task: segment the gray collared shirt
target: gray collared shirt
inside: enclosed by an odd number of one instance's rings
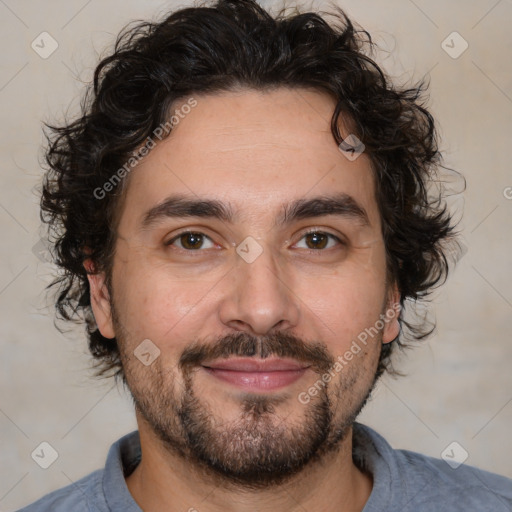
[[[371,495],[362,512],[438,512],[442,511],[487,512],[512,512],[512,480],[464,464],[454,469],[443,460],[429,457],[414,452],[393,449],[382,437],[369,427],[356,423],[354,427],[354,460],[359,467],[373,475],[373,487]],[[96,471],[73,484],[52,493],[17,512],[142,512],[130,494],[124,479],[135,469],[141,458],[141,452],[138,431],[125,436],[111,446],[104,469]]]

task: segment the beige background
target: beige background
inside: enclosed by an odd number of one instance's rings
[[[397,365],[410,375],[399,380],[384,378],[360,420],[378,429],[394,447],[410,449],[438,457],[455,440],[469,453],[467,463],[512,477],[510,433],[512,420],[512,347],[510,329],[512,314],[512,275],[511,268],[512,180],[510,157],[512,114],[511,32],[512,0],[414,0],[347,0],[340,4],[386,48],[393,51],[383,61],[384,66],[402,81],[431,73],[431,106],[439,121],[447,164],[465,173],[468,191],[454,205],[466,204],[462,225],[468,251],[444,288],[437,292],[433,307],[439,324],[436,335],[411,352]],[[38,195],[34,188],[42,177],[39,165],[42,120],[59,120],[70,104],[74,111],[84,81],[89,80],[98,56],[128,20],[156,16],[180,4],[161,1],[56,1],[0,0],[0,106],[2,114],[0,152],[1,165],[0,218],[2,241],[0,248],[0,434],[0,511],[9,512],[102,466],[110,443],[135,428],[130,399],[110,382],[91,380],[83,328],[75,328],[63,336],[54,328],[52,310],[46,303],[44,289],[54,268],[34,255],[33,247],[39,240]],[[42,441],[49,442],[60,454],[54,465],[43,471],[29,456]],[[60,46],[48,59],[43,59],[31,49],[31,43],[42,31],[48,31]],[[451,32],[458,31],[470,46],[457,60],[450,57],[440,45]]]

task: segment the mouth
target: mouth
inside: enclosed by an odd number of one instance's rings
[[[228,358],[230,359],[217,360],[203,364],[202,368],[215,378],[226,383],[245,389],[259,392],[276,390],[290,385],[302,377],[311,365],[290,359],[276,358],[263,359],[247,358]]]

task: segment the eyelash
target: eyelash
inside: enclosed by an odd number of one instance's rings
[[[328,232],[323,231],[319,229],[313,229],[306,232],[301,236],[300,240],[301,240],[308,235],[314,234],[318,234],[325,235],[337,241],[340,246],[344,246],[347,244],[338,237]],[[172,246],[174,242],[180,239],[184,235],[189,234],[200,235],[208,239],[213,242],[213,240],[207,235],[203,233],[198,231],[186,230],[176,235],[171,239],[164,244],[167,246]],[[177,249],[184,252],[191,253],[198,252],[196,253],[204,252],[205,249],[187,249],[178,247]],[[304,249],[312,253],[317,253],[324,252],[329,249],[333,248],[331,247],[327,249]]]

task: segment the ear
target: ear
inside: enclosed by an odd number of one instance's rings
[[[400,325],[398,319],[401,311],[400,300],[401,296],[396,283],[388,290],[388,297],[384,314],[384,319],[385,324],[383,330],[383,335],[382,340],[383,344],[392,342],[397,337],[400,332]]]
[[[110,303],[110,299],[107,287],[105,281],[105,274],[95,272],[94,264],[91,259],[84,260],[84,267],[87,271],[87,275],[90,287],[90,298],[92,310],[100,333],[106,338],[115,338],[115,334],[112,319],[112,313]]]

